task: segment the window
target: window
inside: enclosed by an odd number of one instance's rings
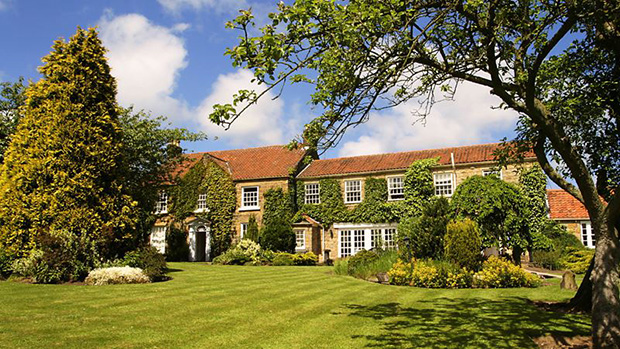
[[[296,249],[298,250],[302,250],[306,248],[305,243],[305,230],[303,229],[297,229],[295,230],[296,244]]]
[[[253,186],[251,187],[242,187],[242,202],[241,209],[259,209],[259,186]]]
[[[362,201],[361,184],[361,180],[352,180],[350,181],[345,181],[345,203],[358,203]]]
[[[243,239],[247,232],[248,227],[248,223],[241,223],[240,226],[240,239]]]
[[[501,169],[484,169],[486,170],[482,170],[482,176],[485,176],[494,175],[501,179],[502,179],[502,173]]]
[[[197,211],[202,212],[208,211],[207,204],[207,194],[199,194],[197,204]]]
[[[158,214],[166,214],[168,210],[168,193],[164,191],[161,191],[156,202],[155,209],[155,213]]]
[[[581,240],[584,246],[585,246],[589,248],[595,248],[595,245],[596,241],[592,230],[591,223],[588,221],[584,221],[586,222],[581,222]]]
[[[164,226],[156,226],[152,228],[150,238],[150,242],[151,246],[155,247],[160,253],[164,254],[166,249],[166,227]]]
[[[453,193],[453,173],[435,173],[434,176],[435,195],[439,196],[443,196],[450,197]]]
[[[305,201],[304,199],[305,204],[320,204],[320,190],[319,183],[307,183],[309,184],[305,184]]]
[[[393,201],[396,200],[404,200],[404,189],[403,187],[404,179],[401,175],[397,177],[387,177],[388,189],[388,199]]]
[[[389,226],[383,226],[375,224],[361,225],[341,225],[339,228],[337,223],[335,226],[338,231],[339,244],[338,257],[342,258],[354,255],[362,249],[369,250],[375,248],[380,248],[391,249],[396,248],[396,238],[397,230],[393,225]]]

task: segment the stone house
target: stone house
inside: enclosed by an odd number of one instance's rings
[[[343,203],[347,209],[355,209],[366,197],[365,183],[370,177],[384,179],[387,187],[388,202],[398,202],[404,199],[404,174],[414,161],[438,157],[438,163],[432,167],[433,181],[436,195],[450,197],[457,186],[470,176],[496,174],[503,180],[514,183],[518,183],[518,166],[511,165],[498,171],[493,153],[500,147],[498,143],[488,144],[416,151],[316,160],[305,166],[303,160],[309,154],[303,149],[290,151],[282,146],[274,146],[190,154],[186,155],[193,161],[209,157],[230,174],[236,189],[237,202],[233,219],[233,240],[240,240],[245,233],[250,216],[254,214],[260,226],[264,209],[264,193],[271,188],[282,188],[286,193],[292,185],[303,187],[303,197],[293,198],[306,205],[320,204],[321,193],[320,180],[325,179],[337,180],[341,190]],[[394,246],[397,230],[397,222],[352,223],[344,221],[327,224],[308,214],[303,214],[298,222],[293,224],[298,252],[312,251],[319,256],[320,261],[350,256],[362,249],[371,249],[380,241],[387,246]],[[190,216],[185,222],[188,229],[189,261],[209,260],[209,222]],[[165,238],[170,220],[168,213],[168,195],[163,191],[156,207],[159,218],[152,231],[150,242],[163,253],[166,248]],[[196,210],[208,210],[198,192],[196,198]],[[531,166],[536,160],[529,155],[521,166]]]
[[[593,233],[589,215],[584,205],[567,192],[561,189],[547,189],[547,197],[549,213],[549,218],[557,222],[566,227],[568,231],[577,237],[587,248],[595,248],[595,238]]]

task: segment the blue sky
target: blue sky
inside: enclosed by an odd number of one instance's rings
[[[66,0],[60,1],[0,0],[0,29],[3,52],[0,59],[0,81],[14,81],[21,76],[34,81],[39,79],[37,69],[55,39],[72,36],[77,26],[87,27],[98,26],[102,40],[108,49],[108,59],[118,83],[118,100],[124,106],[134,106],[168,118],[173,125],[206,132],[210,139],[201,143],[184,144],[191,151],[217,150],[286,143],[301,132],[304,126],[315,115],[307,102],[311,90],[300,87],[289,89],[277,100],[265,99],[250,109],[227,132],[208,122],[207,116],[213,104],[229,102],[233,93],[242,88],[250,88],[250,72],[232,67],[231,60],[224,56],[225,49],[236,44],[237,33],[224,27],[226,21],[235,17],[238,9],[252,7],[257,17],[257,22],[265,21],[267,13],[274,9],[276,1],[228,0],[158,0],[88,1]],[[323,157],[347,156],[493,142],[512,136],[517,116],[511,111],[490,109],[499,102],[484,88],[463,84],[457,92],[454,102],[444,102],[435,106],[425,125],[415,122],[416,101],[371,116],[370,121],[348,133],[338,147],[326,153]]]

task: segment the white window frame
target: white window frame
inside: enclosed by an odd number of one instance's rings
[[[240,239],[243,239],[246,234],[248,229],[249,223],[240,223]]]
[[[167,192],[162,190],[158,193],[158,197],[157,200],[155,204],[155,214],[167,214],[168,212],[169,196]]]
[[[160,254],[165,254],[166,250],[166,242],[167,226],[153,226],[150,233],[149,238],[149,244],[157,249]],[[155,235],[156,239],[153,239]]]
[[[296,242],[296,250],[305,250],[306,248],[306,230],[304,229],[294,229]]]
[[[503,179],[503,173],[502,169],[496,170],[489,168],[487,169],[483,169],[481,172],[483,177],[486,176],[492,175],[493,174],[497,174],[499,178],[499,179]]]
[[[397,176],[388,176],[386,177],[388,190],[388,201],[397,201],[404,200],[404,177],[403,175],[399,175]],[[393,180],[395,180],[396,179],[400,179],[400,187],[394,186]],[[403,197],[399,198],[393,198],[393,195],[400,195]],[[393,193],[393,191],[400,191],[400,193]]]
[[[240,211],[255,210],[260,210],[260,190],[259,186],[245,186],[247,187],[242,187],[241,200],[241,204]],[[246,190],[251,189],[253,188],[257,189],[256,190],[256,200],[255,198],[256,204],[254,205],[247,205],[246,198]]]
[[[319,204],[321,203],[320,198],[320,184],[317,182],[313,183],[305,183],[304,186],[304,203],[307,204]],[[313,186],[312,187],[316,186],[316,189],[313,188],[309,190],[309,186]]]
[[[382,248],[397,248],[396,239],[398,233],[396,224],[357,224],[337,223],[333,227],[337,230],[338,240],[338,258],[344,258],[352,256],[363,249],[368,250],[378,247],[375,240],[378,236],[382,242]]]
[[[199,194],[198,197],[196,209],[194,212],[197,213],[204,212],[208,212],[209,210],[209,208],[207,206],[207,194]]]
[[[433,181],[435,193],[436,197],[437,196],[451,197],[454,192],[454,173],[450,172],[443,172],[439,173],[433,173]],[[444,193],[447,189],[449,184],[450,193]],[[447,181],[447,180],[449,176],[450,184],[443,183]]]
[[[590,221],[581,221],[580,224],[580,239],[584,246],[591,249],[595,248],[596,241],[594,235]]]
[[[360,179],[353,179],[351,180],[345,180],[344,183],[345,190],[344,191],[344,203],[347,204],[354,204],[361,203],[363,199],[362,182],[364,182]],[[349,200],[349,194],[353,194],[358,193],[359,191],[359,199],[357,200]],[[357,182],[359,186],[360,187],[356,190],[352,190],[351,185],[356,182]]]

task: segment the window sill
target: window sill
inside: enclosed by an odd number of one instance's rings
[[[388,201],[389,202],[404,201],[404,198],[394,199],[388,198],[387,202]]]
[[[260,211],[260,207],[240,207],[238,211],[240,212],[253,211]]]
[[[198,209],[193,211],[193,213],[207,213],[211,211],[207,208],[208,209]]]
[[[158,211],[153,213],[156,215],[164,215],[168,214],[168,211]]]

